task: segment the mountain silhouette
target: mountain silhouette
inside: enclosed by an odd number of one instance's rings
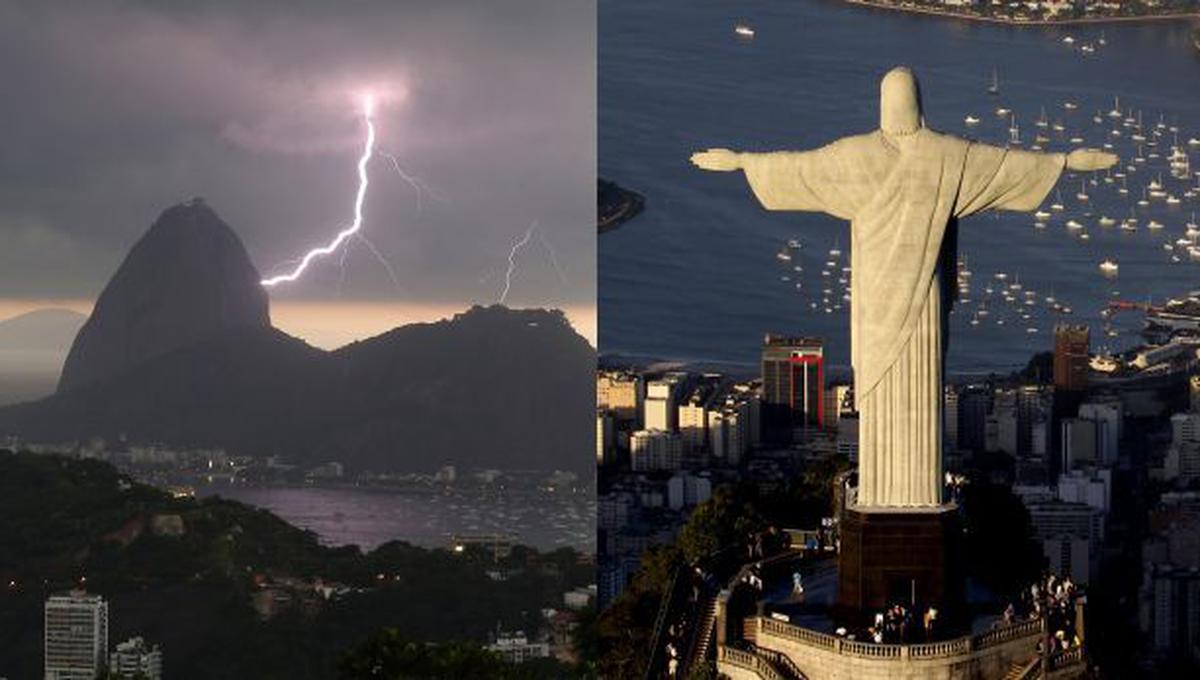
[[[97,300],[93,313],[79,332],[63,366],[57,392],[66,393],[116,374],[153,357],[240,329],[269,327],[268,300],[258,275],[239,237],[201,199],[167,208],[131,250]]]
[[[120,359],[120,367],[91,366],[92,349],[71,352],[76,373],[56,394],[40,401],[0,408],[0,432],[39,442],[71,442],[93,437],[188,447],[221,447],[238,454],[282,456],[301,465],[337,460],[353,470],[430,470],[444,464],[511,469],[561,469],[592,474],[594,348],[573,330],[562,311],[476,306],[445,321],[407,325],[333,351],[319,350],[260,321],[254,294],[243,289],[245,280],[259,281],[252,265],[242,272],[242,259],[225,252],[232,232],[205,206],[187,205],[181,217],[168,210],[145,237],[122,266],[74,346],[95,347]],[[185,238],[195,247],[224,260],[220,268],[238,280],[222,287],[211,282],[185,285],[157,262],[140,262],[148,251],[162,257],[179,252],[150,238],[166,222],[167,229],[192,230]],[[120,333],[172,321],[170,341],[141,342]],[[206,325],[175,316],[185,301],[199,308]],[[150,322],[138,318],[140,309],[162,316]],[[151,297],[123,293],[158,287]],[[207,244],[201,233],[209,233],[218,244]],[[170,282],[159,287],[159,275]]]

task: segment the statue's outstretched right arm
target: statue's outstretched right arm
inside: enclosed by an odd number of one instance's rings
[[[769,210],[788,210],[826,212],[845,218],[850,212],[839,199],[836,183],[830,180],[830,168],[834,161],[834,152],[828,147],[807,151],[738,152],[722,148],[713,148],[692,154],[690,160],[697,167],[705,170],[720,172],[744,171],[748,183],[762,206]]]

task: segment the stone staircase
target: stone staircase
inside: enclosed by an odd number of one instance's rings
[[[1005,675],[1003,680],[1032,680],[1041,676],[1041,658],[1036,657],[1024,662],[1014,662]]]
[[[701,614],[697,626],[695,639],[691,656],[688,661],[688,666],[692,667],[706,657],[712,641],[716,619],[717,601],[715,594],[706,596],[701,604]]]

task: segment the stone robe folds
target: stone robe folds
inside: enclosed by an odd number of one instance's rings
[[[949,221],[989,209],[1034,211],[1055,184],[1065,165],[1065,154],[1006,149],[967,141],[922,128],[909,134],[891,135],[880,131],[845,138],[813,151],[742,154],[742,166],[756,197],[766,209],[824,212],[851,221],[851,355],[855,378],[855,396],[860,418],[858,506],[866,507],[933,507],[941,504],[942,380],[946,322],[950,301],[943,303],[943,280],[953,285],[954,254],[942,251]]]

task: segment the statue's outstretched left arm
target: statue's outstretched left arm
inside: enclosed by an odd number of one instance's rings
[[[704,151],[693,153],[689,160],[698,168],[711,171],[726,172],[742,169],[741,153],[723,148],[711,148]]]
[[[955,209],[955,216],[964,217],[985,210],[1033,211],[1053,188],[1064,170],[1084,172],[1107,169],[1119,160],[1115,154],[1095,149],[1078,149],[1069,153],[1050,153],[1000,147],[973,142],[968,149],[961,187]]]

